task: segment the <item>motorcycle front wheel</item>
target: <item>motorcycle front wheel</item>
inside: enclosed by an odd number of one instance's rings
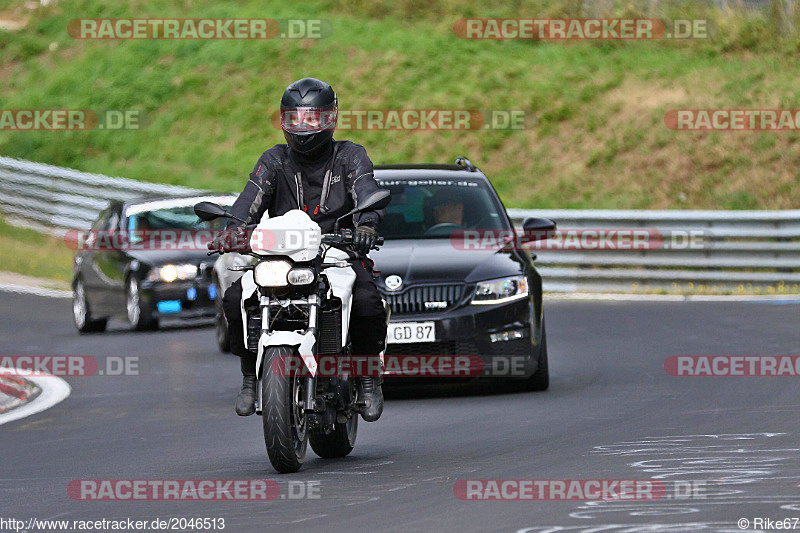
[[[264,352],[264,369],[262,375],[262,414],[265,444],[271,464],[280,473],[296,473],[303,465],[308,444],[308,429],[303,405],[304,391],[304,379],[302,375],[293,374],[284,376],[275,373],[272,368],[288,368],[283,364],[272,365],[273,361],[280,358],[288,358],[298,353],[290,346],[267,346]]]

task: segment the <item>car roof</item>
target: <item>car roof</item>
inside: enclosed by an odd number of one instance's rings
[[[211,193],[207,194],[200,194],[169,196],[156,196],[125,203],[124,208],[125,216],[129,216],[135,214],[156,209],[192,206],[199,202],[206,201],[210,201],[227,207],[233,204],[238,195],[230,193]]]
[[[421,179],[425,178],[448,179],[475,179],[488,182],[488,178],[480,171],[466,171],[462,166],[450,165],[406,165],[390,166],[376,166],[374,174],[375,178],[380,180],[391,179]]]

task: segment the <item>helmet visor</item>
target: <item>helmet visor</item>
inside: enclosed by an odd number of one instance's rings
[[[282,109],[280,113],[281,121],[281,128],[285,131],[291,133],[315,133],[335,128],[338,113],[336,108],[328,109],[324,109],[304,107],[297,107],[299,108]]]

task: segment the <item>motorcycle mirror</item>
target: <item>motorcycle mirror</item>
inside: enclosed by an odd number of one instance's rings
[[[197,203],[194,207],[194,212],[201,220],[208,221],[214,220],[221,217],[228,218],[232,218],[241,222],[245,222],[229,213],[219,205],[205,201]]]
[[[380,189],[372,194],[362,201],[360,201],[357,210],[362,211],[369,209],[376,210],[386,208],[391,200],[391,194],[389,190],[385,189]]]
[[[366,198],[360,201],[356,207],[349,212],[337,218],[335,222],[334,232],[338,231],[340,223],[340,221],[359,212],[371,209],[375,210],[385,208],[391,202],[391,194],[389,190],[385,189],[380,189]]]

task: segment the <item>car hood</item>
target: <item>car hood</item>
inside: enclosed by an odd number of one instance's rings
[[[207,256],[207,252],[200,250],[133,250],[127,252],[130,257],[137,260],[141,263],[151,265],[176,264],[188,264],[213,263],[217,258]]]
[[[402,278],[403,284],[453,282],[463,281],[470,282],[521,274],[524,270],[521,258],[512,253],[489,250],[459,250],[453,247],[448,239],[422,239],[418,240],[387,240],[380,250],[371,252],[370,256],[375,262],[375,269],[380,271],[378,286],[384,288],[383,281],[387,276],[397,275]]]

